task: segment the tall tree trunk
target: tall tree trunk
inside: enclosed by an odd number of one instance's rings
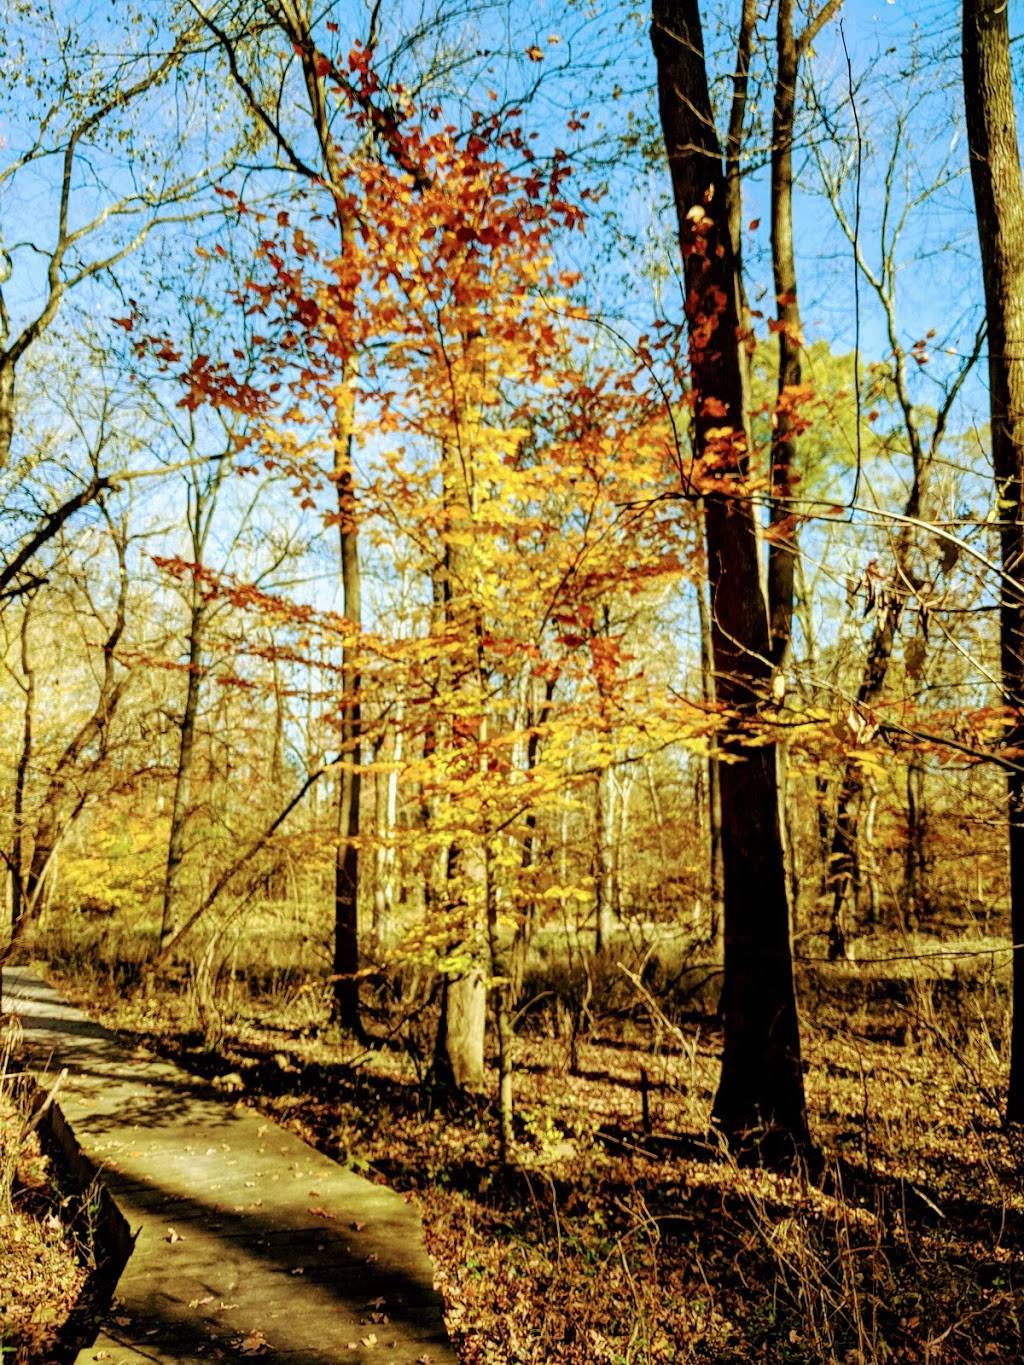
[[[472,561],[463,546],[472,542],[477,503],[473,451],[468,445],[469,413],[456,406],[453,437],[443,443],[441,455],[444,514],[443,556],[435,576],[434,596],[447,639],[458,639],[463,652],[454,663],[442,654],[440,667],[443,695],[451,687],[466,700],[471,712],[477,714],[484,689],[480,653],[482,626],[478,601],[474,593]],[[464,889],[471,877],[486,882],[487,852],[471,840],[465,847],[453,842],[447,854],[448,907],[461,911],[463,922],[458,928],[461,942],[454,945],[469,959],[466,968],[456,974],[445,973],[442,988],[442,1008],[435,1045],[432,1084],[436,1098],[448,1103],[466,1092],[481,1090],[484,1084],[484,1047],[486,1027],[486,980],[480,956],[486,929],[486,884],[483,899],[484,924],[466,921],[470,913]],[[473,335],[464,338],[469,369],[475,365],[478,352]]]
[[[794,126],[800,51],[793,30],[793,0],[778,0],[776,55],[777,60],[772,123],[771,164],[771,237],[773,276],[777,311],[778,365],[776,409],[771,441],[768,570],[768,590],[772,662],[783,677],[791,646],[794,595],[795,525],[789,502],[797,449],[793,400],[802,380],[801,358],[802,340],[798,299],[792,216]]]
[[[358,638],[344,644],[342,664],[341,763],[338,782],[335,869],[335,913],[333,1014],[339,1024],[359,1034],[363,1033],[360,1009],[358,973],[360,960],[359,945],[359,850],[361,775],[361,723],[359,645]],[[344,446],[336,455],[335,475],[337,487],[343,614],[355,637],[361,628],[361,581],[352,460],[352,424],[353,392],[351,376],[345,376],[344,388],[345,410],[336,416],[336,442]]]
[[[35,674],[29,648],[32,597],[27,597],[24,602],[20,633],[21,670],[24,680],[23,688],[24,702],[21,747],[16,771],[13,807],[13,831],[11,869],[11,931],[15,934],[26,908],[25,891],[25,800],[28,777],[33,762],[35,697]]]
[[[514,1029],[512,1021],[514,973],[513,955],[514,943],[508,943],[502,934],[499,922],[499,900],[497,884],[489,850],[485,850],[485,882],[486,922],[497,1048],[498,1078],[499,1156],[502,1166],[509,1165],[513,1152],[514,1095],[513,1090],[513,1049]]]
[[[1004,702],[1014,712],[1006,742],[1017,749],[1024,745],[1024,593],[1019,585],[1024,571],[1024,191],[1017,134],[1006,0],[963,0],[963,68],[969,153],[980,245],[987,317],[992,456],[1001,529],[1001,550],[1004,573],[1000,596],[1001,658]],[[1017,767],[1008,774],[1010,883],[1013,954],[1012,1017],[1007,1122],[1024,1124],[1024,771]]]
[[[735,265],[725,214],[725,180],[708,85],[698,0],[653,0],[652,40],[657,61],[661,119],[672,177],[685,276],[696,455],[718,485],[706,494],[705,525],[711,605],[712,646],[717,698],[729,720],[721,742],[732,761],[721,765],[725,918],[725,960],[722,999],[724,1050],[714,1115],[723,1132],[749,1155],[771,1162],[786,1160],[809,1146],[793,975],[774,745],[744,746],[746,725],[770,693],[769,624],[761,588],[754,519],[743,485],[748,462],[738,341]]]
[[[186,693],[181,719],[178,727],[179,741],[163,888],[160,939],[161,949],[169,943],[177,928],[180,875],[186,852],[186,831],[191,802],[191,790],[195,751],[196,726],[200,700],[202,676],[202,654],[206,616],[206,607],[199,591],[198,583],[193,579],[189,621]]]
[[[733,256],[735,301],[741,341],[738,351],[744,420],[744,431],[749,446],[751,438],[750,423],[751,402],[750,389],[750,360],[753,338],[742,263],[743,211],[742,180],[742,162],[748,104],[750,66],[757,25],[757,0],[741,0],[741,13],[736,42],[736,60],[732,79],[733,85],[724,150],[726,210],[729,238]]]
[[[717,736],[711,735],[707,760],[707,804],[710,908],[708,930],[708,939],[717,953],[721,950],[724,919],[724,909],[722,851],[722,813],[720,771]],[[701,675],[703,700],[708,709],[713,709],[716,701],[711,622],[705,582],[698,582],[697,587],[701,653]]]
[[[827,0],[798,36],[794,31],[794,0],[778,0],[776,34],[776,74],[773,104],[771,156],[771,236],[773,275],[777,309],[778,363],[776,414],[771,443],[768,584],[772,661],[777,671],[785,670],[791,646],[796,558],[795,521],[788,501],[795,477],[803,344],[793,237],[793,154],[797,89],[801,60],[817,33],[839,8],[842,0]]]
[[[341,361],[332,420],[334,459],[332,474],[336,489],[342,610],[354,636],[342,646],[341,671],[342,682],[340,763],[336,794],[336,833],[334,879],[335,932],[334,936],[332,1014],[336,1022],[360,1035],[362,1031],[359,996],[359,861],[361,736],[359,644],[358,635],[361,625],[361,578],[358,537],[358,508],[353,476],[353,431],[357,361],[353,352]],[[355,225],[341,195],[342,176],[335,142],[331,134],[323,73],[312,32],[313,16],[309,0],[282,0],[275,11],[277,19],[299,56],[322,168],[334,201],[341,256],[346,257]]]
[[[772,122],[770,194],[772,259],[778,343],[777,394],[770,454],[767,589],[774,695],[782,701],[792,646],[797,558],[796,523],[789,500],[795,482],[802,376],[801,354],[803,346],[793,234],[793,156],[797,90],[801,60],[813,37],[838,8],[842,0],[828,0],[799,36],[794,32],[794,0],[778,0],[776,35],[776,66]],[[798,884],[788,788],[787,748],[781,743],[778,750],[780,817],[788,877],[787,889],[794,921],[798,903]]]

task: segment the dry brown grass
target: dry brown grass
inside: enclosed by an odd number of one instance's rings
[[[517,1044],[519,1165],[509,1173],[498,1167],[493,1117],[484,1106],[432,1117],[418,1085],[427,1020],[399,1030],[406,1046],[369,1053],[325,1027],[325,992],[315,987],[249,999],[235,988],[234,1008],[219,1011],[217,1051],[205,1046],[189,994],[98,996],[98,983],[64,980],[87,1006],[207,1075],[230,1070],[242,1075],[248,1100],[342,1161],[416,1195],[422,1208],[454,1339],[466,1365],[665,1365],[669,1362],[765,1362],[769,1365],[898,1361],[948,1365],[1024,1359],[1018,1307],[1024,1282],[1024,1200],[1021,1145],[999,1125],[998,1103],[1004,1072],[1001,986],[981,979],[958,987],[909,971],[900,984],[850,968],[805,980],[807,1079],[812,1125],[824,1156],[824,1174],[816,1181],[738,1168],[706,1134],[720,1042],[712,1019],[659,1017],[642,1001],[633,1019],[593,1016],[595,1032],[579,1045],[575,1068],[559,1010],[537,1011]],[[647,1119],[644,1124],[641,1067],[647,1074]]]

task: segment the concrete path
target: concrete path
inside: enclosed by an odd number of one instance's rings
[[[301,1365],[359,1362],[363,1365],[454,1365],[456,1357],[448,1340],[417,1213],[401,1196],[349,1172],[287,1132],[143,1049],[132,1050],[77,1009],[28,968],[3,970],[3,1008],[20,1016],[29,1062],[43,1079],[67,1068],[58,1092],[57,1134],[86,1172],[95,1167],[134,1237],[111,1316],[93,1345],[78,1355],[79,1365],[255,1359]]]

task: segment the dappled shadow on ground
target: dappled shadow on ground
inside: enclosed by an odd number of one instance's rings
[[[7,1004],[19,1011],[30,1064],[69,1070],[50,1113],[70,1158],[88,1180],[98,1171],[136,1238],[117,1290],[121,1303],[109,1323],[111,1333],[138,1347],[140,1358],[157,1361],[248,1356],[324,1365],[342,1358],[409,1365],[424,1358],[451,1359],[429,1262],[423,1253],[417,1215],[398,1196],[337,1167],[217,1092],[119,1036],[76,1014],[53,990],[16,971],[9,976]]]
[[[218,1054],[204,1050],[197,1035],[168,1028],[137,1035],[207,1077],[236,1070],[252,1103],[289,1123],[328,1154],[351,1157],[422,1199],[464,1361],[592,1364],[636,1330],[651,1362],[710,1361],[816,1362],[859,1358],[947,1364],[1024,1358],[1018,1311],[1024,1280],[1024,1206],[1007,1143],[993,1124],[975,1128],[971,1147],[956,1138],[966,1129],[962,1079],[927,1075],[912,1046],[916,1020],[891,1015],[888,997],[876,1014],[847,1014],[808,1032],[809,1086],[815,1126],[827,1152],[817,1179],[779,1177],[738,1167],[705,1127],[716,1077],[715,1032],[705,1025],[652,1062],[641,1028],[634,1043],[581,1040],[577,1074],[567,1074],[565,1040],[530,1037],[519,1040],[519,1165],[504,1172],[497,1161],[494,1115],[484,1106],[433,1119],[413,1065],[393,1056],[354,1065],[325,1037],[261,1025],[256,1010],[230,1029]],[[639,1067],[649,1069],[650,1131],[641,1122]]]
[[[18,1018],[24,1035],[24,1061],[52,1080],[64,1068],[73,1069],[77,1088],[94,1102],[90,1117],[90,1132],[102,1133],[133,1126],[144,1128],[185,1121],[204,1125],[231,1126],[235,1116],[218,1088],[199,1086],[183,1073],[145,1052],[131,1053],[142,1040],[127,1034],[116,1034],[77,1012],[67,1012],[55,990],[6,969],[4,1007]],[[137,1085],[132,1083],[133,1063],[146,1068]],[[59,1082],[54,1093],[60,1097]]]
[[[121,1300],[107,1334],[142,1345],[153,1360],[181,1360],[189,1353],[232,1359],[248,1354],[305,1365],[326,1365],[340,1358],[373,1361],[385,1358],[406,1365],[428,1353],[448,1350],[434,1293],[421,1276],[405,1225],[391,1222],[379,1207],[309,1210],[304,1198],[289,1206],[226,1208],[194,1193],[184,1214],[178,1194],[158,1182],[133,1179],[129,1186],[113,1180],[114,1195],[131,1222],[165,1220],[165,1208],[175,1205],[175,1241],[165,1245],[163,1239],[135,1252],[117,1292]]]

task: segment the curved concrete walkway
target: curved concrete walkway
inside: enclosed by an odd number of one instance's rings
[[[448,1340],[417,1213],[401,1196],[347,1171],[288,1132],[142,1049],[133,1050],[83,1014],[29,968],[3,970],[3,1008],[20,1016],[28,1061],[43,1081],[66,1068],[57,1096],[56,1132],[86,1174],[95,1168],[134,1238],[109,1320],[77,1361],[112,1365],[250,1359],[312,1365],[359,1362],[365,1365],[454,1365],[456,1357]]]

